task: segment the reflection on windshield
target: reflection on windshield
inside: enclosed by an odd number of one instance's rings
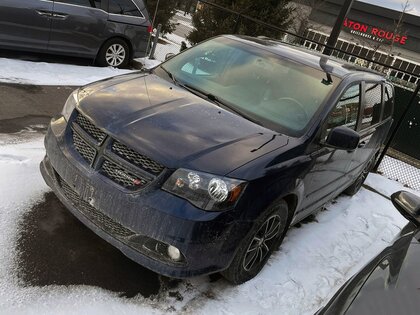
[[[325,84],[325,73],[321,71],[285,59],[259,48],[226,38],[218,38],[203,43],[168,61],[164,65],[165,69],[179,81],[187,85],[195,88],[209,95],[214,95],[219,100],[244,115],[262,123],[264,126],[290,134],[299,134],[307,125],[339,80],[334,77],[333,83]]]

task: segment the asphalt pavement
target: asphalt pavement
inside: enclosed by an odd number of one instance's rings
[[[45,129],[51,118],[59,114],[67,98],[76,87],[37,86],[31,85],[9,84],[0,84],[0,133],[14,133],[31,126],[35,129]]]

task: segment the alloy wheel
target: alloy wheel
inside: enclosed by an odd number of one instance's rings
[[[251,241],[247,249],[243,262],[243,267],[245,271],[250,271],[261,264],[264,260],[264,259],[270,251],[272,246],[276,239],[276,236],[278,236],[281,228],[281,219],[279,215],[273,215],[268,218],[261,226]]]
[[[122,45],[118,44],[113,44],[107,49],[105,57],[107,62],[109,66],[117,67],[121,65],[124,61],[126,57],[126,51],[124,47]]]

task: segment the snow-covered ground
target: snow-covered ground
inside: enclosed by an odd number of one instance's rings
[[[84,66],[61,64],[57,63],[35,62],[4,58],[0,58],[0,82],[7,83],[43,85],[80,86],[106,78],[130,72],[130,70],[123,70],[110,67],[106,68],[102,67]]]
[[[177,54],[180,52],[181,44],[182,41],[186,41],[185,39],[181,37],[174,34],[166,34],[165,37],[167,38],[162,38],[162,36],[159,40],[164,43],[158,43],[155,52],[155,56],[154,54],[155,59],[162,62],[166,59],[166,55],[170,53]]]
[[[148,300],[140,296],[131,299],[121,298],[116,294],[97,287],[81,286],[58,286],[32,287],[19,282],[16,273],[15,244],[18,234],[20,218],[36,203],[40,201],[48,190],[41,177],[38,166],[44,154],[42,134],[24,132],[16,135],[0,135],[0,244],[0,314],[161,314],[167,312],[177,314],[312,314],[329,299],[340,286],[370,259],[390,243],[407,222],[393,207],[390,201],[364,188],[354,197],[341,196],[334,202],[327,205],[327,209],[318,214],[315,221],[303,224],[290,230],[279,252],[274,255],[258,277],[241,286],[233,287],[223,280],[210,283],[207,277],[198,277],[181,283],[177,289],[183,298],[181,302],[164,291]],[[402,188],[401,184],[372,173],[366,182],[371,186],[388,195]]]

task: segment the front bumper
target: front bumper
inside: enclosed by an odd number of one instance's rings
[[[196,208],[184,200],[163,191],[157,187],[134,193],[119,189],[102,178],[103,176],[85,165],[72,147],[71,141],[66,133],[66,121],[62,118],[52,121],[45,139],[47,154],[40,166],[43,177],[64,205],[83,223],[102,238],[117,248],[128,257],[138,263],[158,273],[171,277],[182,278],[212,273],[226,269],[232,260],[240,241],[249,228],[249,223],[238,223],[229,212],[215,213],[204,211]],[[132,241],[144,238],[143,237],[177,247],[183,255],[184,261],[174,262],[147,250],[143,250]],[[75,194],[73,198],[69,198],[68,188]]]

